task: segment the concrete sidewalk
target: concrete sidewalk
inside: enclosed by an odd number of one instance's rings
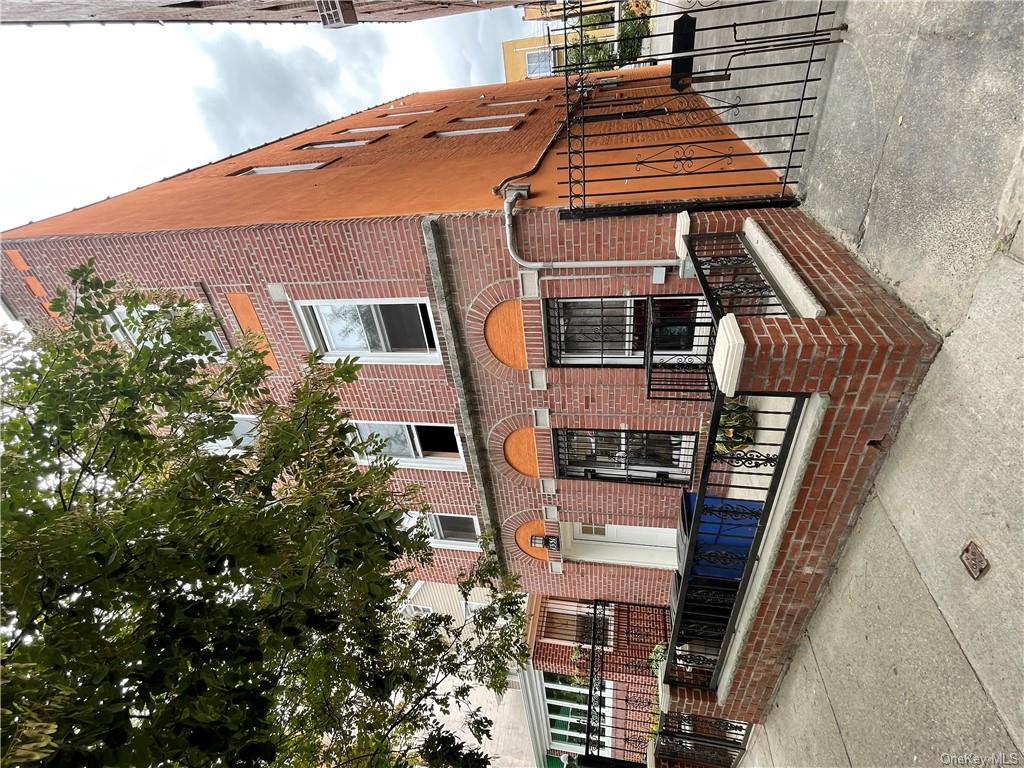
[[[1024,764],[1024,528],[1024,410],[1022,406],[1024,262],[1020,224],[1024,185],[1022,102],[1024,98],[1024,5],[1018,2],[859,2],[843,9],[849,28],[836,52],[826,99],[804,170],[805,208],[945,338],[945,344],[913,404],[764,723],[756,729],[742,766],[954,766],[959,756],[1004,756],[1005,765]],[[992,569],[975,582],[958,559],[968,540],[979,544]]]

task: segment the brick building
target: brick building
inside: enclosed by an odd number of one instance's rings
[[[760,720],[855,515],[879,456],[938,348],[936,338],[798,208],[799,156],[806,150],[813,75],[834,35],[828,16],[760,19],[746,30],[752,47],[764,33],[771,45],[744,51],[746,66],[734,66],[736,50],[687,40],[686,24],[714,33],[722,6],[687,15],[678,44],[691,61],[656,66],[417,94],[315,128],[117,197],[4,233],[3,300],[20,318],[45,323],[44,303],[71,266],[93,256],[102,275],[180,291],[211,307],[227,332],[250,330],[265,335],[277,392],[299,374],[308,350],[362,356],[363,372],[344,397],[362,431],[385,435],[401,481],[419,483],[429,504],[437,558],[417,579],[448,583],[478,553],[480,532],[492,529],[504,560],[529,594],[531,665],[521,676],[538,761],[574,752],[582,765],[730,766],[740,757],[749,724]]]
[[[328,27],[341,27],[362,22],[402,22],[512,5],[516,0],[293,0],[289,2],[275,2],[267,0],[5,0],[0,22],[7,23],[153,22],[168,23],[177,22],[320,23]]]

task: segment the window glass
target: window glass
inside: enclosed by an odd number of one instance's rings
[[[415,428],[418,440],[423,456],[454,457],[459,457],[459,448],[454,428],[449,426],[416,425]]]
[[[380,437],[385,443],[383,451],[386,456],[413,458],[415,455],[408,431],[407,426],[403,424],[381,423],[360,423],[356,425],[359,434],[362,438],[366,439],[373,435]]]
[[[478,541],[478,537],[475,519],[470,516],[434,514],[433,519],[435,526],[435,531],[440,539],[470,542]]]

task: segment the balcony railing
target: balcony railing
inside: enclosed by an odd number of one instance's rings
[[[679,567],[673,587],[673,628],[664,682],[698,688],[716,689],[722,669],[720,665],[729,648],[764,532],[771,516],[804,403],[804,396],[749,394],[728,400],[720,392],[715,399],[706,440],[705,459],[696,494],[683,492],[679,533]]]
[[[659,757],[674,758],[690,768],[732,768],[743,753],[749,728],[747,723],[683,713],[662,713],[659,706],[657,668],[669,639],[670,623],[669,610],[658,606],[602,601],[596,601],[563,632],[563,639],[577,644],[577,663],[587,665],[588,695],[583,752],[576,763],[582,768],[631,768],[647,764],[651,745],[655,746]],[[545,628],[545,636],[551,636],[551,629]],[[582,731],[584,723],[581,717],[578,725]]]
[[[565,0],[561,28],[553,31],[554,39],[562,39],[561,63],[554,70],[564,77],[567,145],[561,169],[566,172],[561,196],[569,205],[562,215],[580,217],[652,210],[679,210],[732,201],[760,204],[794,201],[828,47],[839,41],[833,11],[818,4],[801,13],[787,13],[787,5],[770,1],[681,0],[657,6],[659,13],[622,12],[611,38],[598,30],[607,25],[596,12],[609,4],[592,0]],[[634,70],[608,76],[610,70]]]
[[[718,326],[724,316],[731,313],[739,317],[793,314],[781,291],[776,288],[767,271],[758,261],[749,242],[741,232],[689,235],[686,241],[689,260],[704,296],[696,315],[682,316],[677,304],[649,299],[645,315],[648,323],[645,362],[647,374],[647,397],[653,399],[714,401],[718,388],[712,365]],[[668,340],[681,335],[680,329],[687,326],[693,342],[687,351],[674,351]]]

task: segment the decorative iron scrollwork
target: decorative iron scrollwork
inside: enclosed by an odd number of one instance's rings
[[[761,467],[775,467],[778,460],[778,454],[768,454],[755,450],[742,450],[725,453],[715,451],[712,461],[734,467],[756,468]]]
[[[726,502],[722,502],[716,501],[714,505],[709,505],[705,503],[702,507],[702,513],[712,514],[724,519],[745,520],[759,519],[763,510],[761,508],[755,509]],[[749,504],[753,502],[746,502]]]
[[[714,549],[698,547],[695,553],[695,559],[702,562],[718,565],[732,565],[746,562],[748,555],[721,549]]]

